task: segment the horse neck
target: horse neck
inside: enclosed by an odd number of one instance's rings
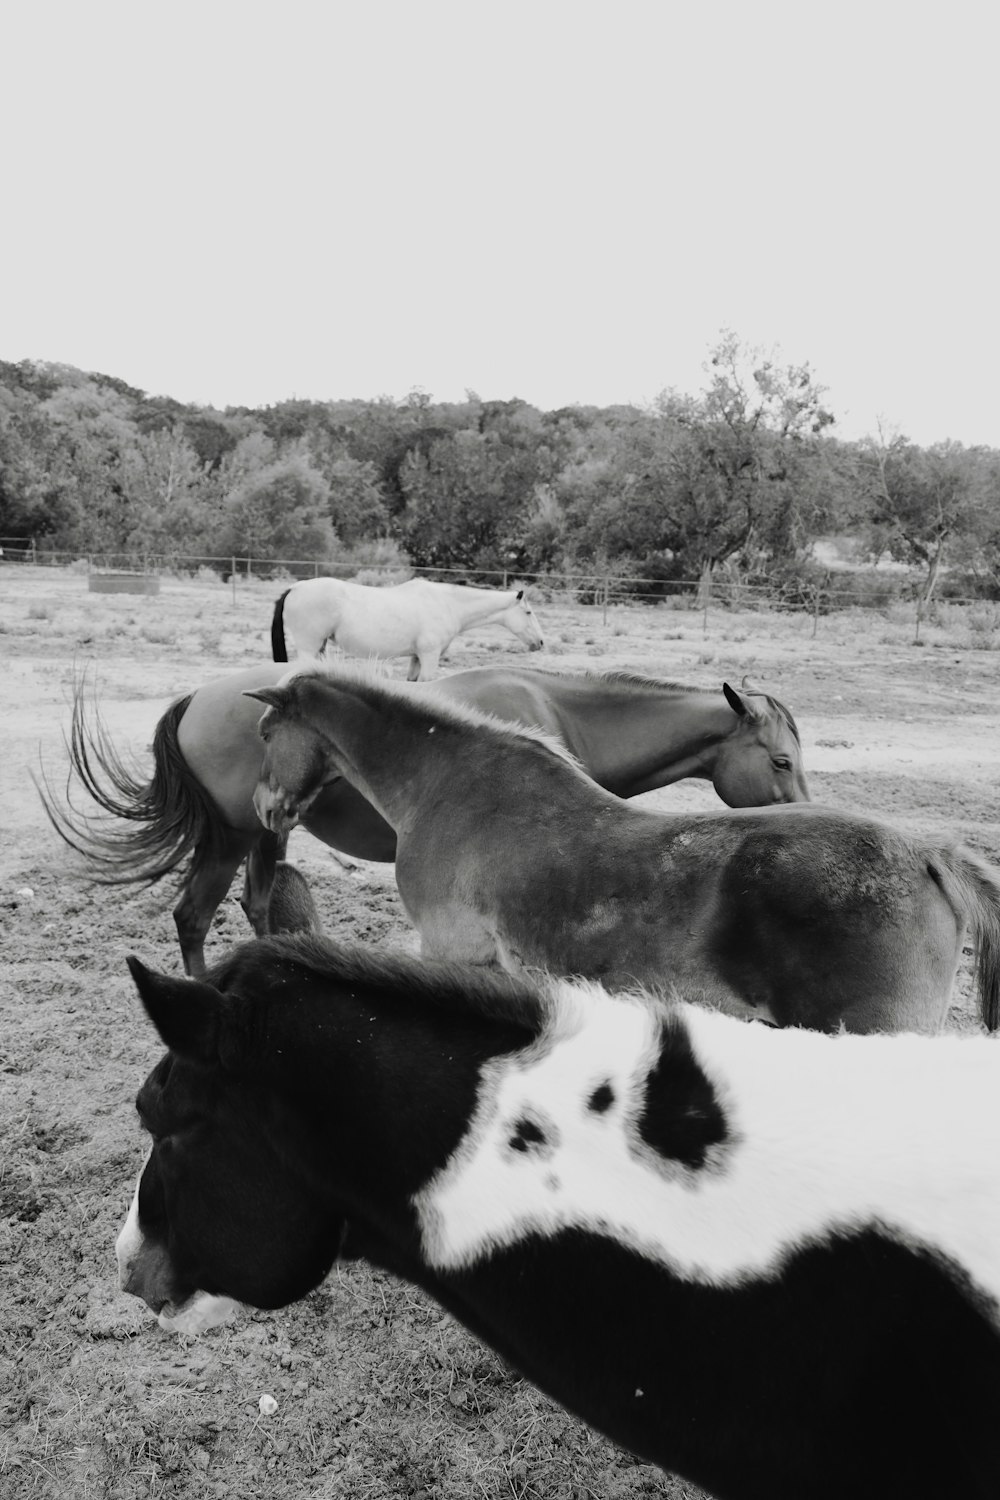
[[[324,738],[335,766],[369,801],[398,835],[406,810],[414,805],[413,779],[428,783],[442,774],[441,758],[434,755],[436,743],[425,727],[405,712],[405,704],[392,697],[369,699],[362,690],[354,690],[347,684],[315,679],[303,681],[300,702],[304,717]]]
[[[736,731],[738,720],[721,695],[668,684],[635,687],[627,683],[605,682],[599,685],[564,679],[556,694],[565,740],[594,781],[621,797],[632,797],[689,777],[712,779],[719,747]]]
[[[462,628],[485,622],[506,611],[516,600],[516,591],[501,592],[471,589],[456,585],[449,585],[450,593],[450,604]]]
[[[477,1101],[484,1064],[528,1043],[531,1031],[514,1022],[438,1005],[410,991],[404,979],[381,986],[355,977],[308,973],[296,980],[297,999],[268,1005],[268,1028],[260,1041],[277,1089],[305,1128],[298,1131],[302,1164],[350,1215],[379,1225],[412,1223],[411,1198],[451,1158],[465,1134]]]

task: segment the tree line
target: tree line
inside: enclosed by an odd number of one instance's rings
[[[727,331],[707,356],[704,388],[694,395],[668,389],[650,406],[573,406],[545,412],[519,400],[435,403],[420,391],[402,400],[288,400],[269,407],[216,410],[145,393],[114,377],[40,362],[0,363],[0,538],[30,540],[43,551],[313,559],[320,564],[393,560],[421,567],[518,574],[600,572],[606,576],[672,582],[724,567],[743,579],[793,579],[814,574],[813,543],[830,534],[851,536],[862,559],[885,556],[920,566],[928,598],[944,568],[960,569],[967,589],[1000,596],[1000,450],[943,442],[923,448],[900,434],[880,432],[858,441],[843,441],[812,370],[749,347]]]

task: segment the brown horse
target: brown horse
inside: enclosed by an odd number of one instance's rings
[[[262,829],[252,802],[264,752],[257,731],[260,708],[245,696],[246,690],[277,683],[289,669],[268,665],[222,676],[172,705],[158,722],[153,741],[154,772],[151,781],[121,759],[97,715],[89,724],[82,684],[76,685],[70,743],[71,771],[115,826],[107,827],[40,787],[49,816],[63,838],[87,857],[100,880],[155,882],[191,858],[174,914],[186,971],[204,973],[204,943],[212,919],[243,859],[247,861],[242,904],[258,936],[271,930],[266,916],[276,863],[285,845]],[[740,692],[726,684],[721,693],[622,674],[580,676],[506,666],[465,671],[408,691],[431,693],[443,701],[468,704],[495,717],[544,729],[561,740],[596,781],[619,796],[630,797],[690,777],[707,778],[731,807],[809,799],[798,734],[792,715],[779,701],[745,684]],[[391,862],[396,852],[396,833],[358,790],[343,780],[323,790],[301,822],[327,845],[354,857]]]
[[[259,726],[266,749],[255,805],[262,820],[277,837],[303,816],[326,785],[347,776],[376,807],[397,833],[396,878],[426,955],[596,978],[612,987],[675,984],[690,998],[785,1025],[864,1031],[938,1028],[944,1018],[967,926],[978,946],[978,976],[984,1020],[994,1030],[1000,1011],[1000,875],[970,853],[899,833],[885,822],[808,805],[696,815],[666,815],[637,810],[600,788],[551,739],[361,674],[318,669],[252,695],[269,706]]]

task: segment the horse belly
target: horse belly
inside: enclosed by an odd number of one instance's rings
[[[413,654],[425,632],[430,631],[436,641],[443,633],[437,610],[418,599],[394,597],[396,590],[372,588],[363,598],[352,597],[343,611],[334,636],[334,644],[348,654],[361,657],[373,656],[387,659],[406,654]]]
[[[348,782],[341,780],[323,789],[302,818],[302,827],[326,845],[352,857],[390,863],[395,859],[396,839],[394,831],[369,802]]]
[[[342,619],[332,637],[333,644],[347,654],[362,658],[372,656],[387,659],[412,652],[415,638],[412,626],[401,617],[397,608],[382,614],[366,605],[365,609],[350,617]]]

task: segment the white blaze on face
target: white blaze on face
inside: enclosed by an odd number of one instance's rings
[[[232,1299],[197,1291],[178,1308],[168,1303],[157,1314],[159,1325],[167,1331],[182,1334],[198,1334],[230,1320],[241,1305]],[[116,1241],[115,1248],[121,1290],[128,1291],[129,1277],[145,1246],[145,1240],[140,1225],[138,1208],[139,1186],[138,1181],[127,1217]]]
[[[142,1247],[143,1238],[139,1224],[138,1208],[139,1186],[138,1180],[126,1220],[116,1240],[115,1249],[119,1272],[119,1285],[122,1290],[126,1290],[126,1284],[131,1267],[137,1258]]]
[[[188,1335],[197,1335],[230,1321],[239,1309],[240,1304],[227,1297],[221,1297],[198,1291],[179,1309],[166,1307],[157,1315],[160,1327],[169,1332]]]
[[[538,1045],[484,1067],[479,1102],[465,1139],[452,1159],[415,1199],[427,1262],[437,1270],[459,1269],[533,1234],[551,1236],[569,1227],[608,1236],[692,1279],[726,1285],[746,1275],[776,1275],[788,1252],[833,1234],[876,1225],[897,1240],[937,1250],[960,1264],[984,1291],[1000,1299],[1000,1051],[991,1039],[905,1036],[832,1037],[800,1030],[776,1031],[691,1006],[680,1006],[680,1015],[726,1119],[727,1138],[696,1171],[661,1157],[638,1137],[637,1123],[659,1042],[656,1012],[639,1001],[607,996],[596,986],[556,985],[556,1021]],[[613,1098],[605,1108],[593,1107],[596,1089]]]

